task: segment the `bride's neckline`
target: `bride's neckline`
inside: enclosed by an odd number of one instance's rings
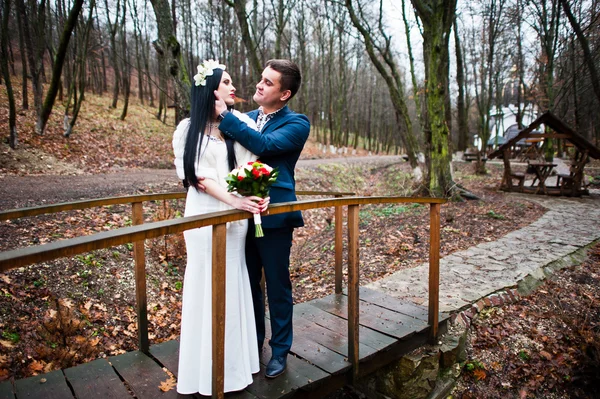
[[[224,140],[218,128],[218,127],[220,123],[214,123],[210,122],[208,123],[207,124],[207,132],[204,134],[206,135],[208,139],[215,141],[223,142]]]

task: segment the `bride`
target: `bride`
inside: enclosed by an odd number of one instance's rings
[[[266,210],[269,200],[256,197],[240,197],[226,191],[225,177],[236,166],[257,159],[254,155],[236,142],[222,135],[214,118],[215,99],[214,90],[230,107],[234,104],[235,90],[230,76],[225,70],[225,66],[210,59],[199,65],[191,92],[191,117],[180,122],[173,136],[173,145],[177,175],[189,185],[184,216],[189,216],[237,208],[257,214]],[[181,394],[194,394],[211,395],[212,379],[212,311],[211,272],[212,226],[184,231],[187,253],[187,263],[184,281],[177,392]],[[227,230],[225,344],[225,392],[242,390],[253,381],[252,374],[259,371],[259,358],[252,298],[245,258],[245,241],[248,220],[229,223]],[[232,111],[238,118],[252,127],[257,125],[249,117],[236,111]],[[203,176],[204,193],[198,189],[199,181],[198,176]]]

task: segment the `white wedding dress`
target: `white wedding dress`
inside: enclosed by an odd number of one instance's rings
[[[187,253],[187,263],[184,282],[177,391],[182,394],[194,394],[211,395],[212,379],[212,313],[211,272],[212,226],[184,231]],[[252,298],[245,258],[245,241],[248,220],[229,223],[227,228],[225,346],[225,375],[224,386],[225,392],[241,390],[253,382],[252,374],[259,372],[259,358]],[[201,155],[196,164],[196,175],[215,180],[226,188],[225,178],[229,171],[226,144],[214,137],[205,135],[201,147]],[[185,216],[189,216],[231,209],[228,205],[205,193],[189,188],[186,201]],[[172,138],[178,177],[184,180],[183,161],[185,142],[190,119],[185,119],[178,126]],[[236,142],[234,146],[238,165],[256,159],[254,155]],[[251,126],[256,123],[245,115],[234,110],[235,115]]]

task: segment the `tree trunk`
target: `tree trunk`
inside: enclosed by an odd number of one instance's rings
[[[71,9],[61,37],[54,64],[52,74],[52,79],[50,84],[44,101],[43,106],[38,118],[36,129],[39,134],[43,134],[45,128],[53,107],[61,79],[62,70],[72,32],[75,26],[80,12],[84,2],[84,0],[75,0]]]
[[[578,40],[582,48],[585,62],[588,68],[593,89],[599,104],[600,104],[600,81],[592,53],[591,52],[589,42],[587,38],[584,34],[578,22],[571,11],[568,0],[560,0],[563,9],[569,21],[571,26],[575,32]]]
[[[126,6],[127,2],[123,1],[122,17],[121,28],[122,42],[121,44],[123,53],[122,56],[122,80],[124,88],[124,103],[122,112],[120,118],[122,121],[126,118],[128,109],[130,94],[131,84],[130,80],[131,70],[127,44],[126,17]]]
[[[23,31],[28,58],[34,97],[34,106],[39,119],[42,110],[43,88],[41,80],[42,62],[44,50],[43,35],[38,35],[33,32],[37,31],[42,33],[45,25],[45,1],[41,1],[40,7],[36,9],[37,3],[31,9],[31,15],[28,14],[23,0],[17,0],[17,4],[18,10],[21,14],[21,20],[23,23]],[[34,47],[33,37],[34,33],[37,40]],[[36,25],[30,28],[30,22]]]
[[[456,69],[457,67],[456,77],[458,88],[457,108],[458,122],[458,151],[465,151],[467,148],[468,133],[467,112],[467,107],[465,103],[465,97],[464,90],[465,86],[464,71],[464,60],[462,51],[460,38],[458,32],[458,27],[456,22],[456,18],[453,20],[456,58]]]
[[[456,0],[436,0],[427,2],[420,0],[411,0],[418,17],[421,19],[423,28],[423,51],[425,62],[427,112],[425,129],[429,158],[427,186],[428,193],[433,197],[445,197],[449,195],[453,186],[453,181],[450,168],[451,156],[449,143],[450,139],[450,134],[446,118],[446,101],[448,82],[448,70],[449,56],[448,43],[451,29],[456,9]]]
[[[17,22],[19,37],[19,46],[21,55],[22,69],[22,109],[25,110],[29,109],[28,94],[28,88],[27,65],[27,60],[24,41],[23,32],[23,25],[21,20],[22,16],[20,12],[15,12]]]
[[[142,105],[144,105],[144,91],[143,78],[142,63],[140,51],[140,43],[142,36],[137,8],[137,2],[134,0],[132,0],[132,4],[130,8],[130,12],[132,19],[134,28],[135,50],[135,54],[137,74],[138,93],[138,97]]]
[[[405,0],[402,0],[402,14],[405,32],[407,42],[407,46],[409,61],[410,71],[413,93],[414,100],[416,107],[416,111],[419,123],[423,123],[420,110],[421,106],[419,98],[419,90],[415,72],[414,62],[414,58],[412,50],[412,46],[410,38],[410,29],[405,9]]]
[[[115,21],[113,23],[110,18],[108,0],[105,0],[105,4],[106,18],[109,30],[110,52],[110,61],[113,69],[114,77],[113,94],[112,101],[110,108],[115,108],[117,107],[121,81],[119,63],[117,55],[117,51],[116,36],[118,32],[118,22],[121,9],[121,5],[120,1],[126,1],[124,0],[117,0]]]
[[[250,32],[246,10],[246,0],[224,0],[226,4],[233,8],[237,18],[241,32],[241,33],[249,63],[251,67],[251,73],[254,82],[259,82],[263,70],[261,61],[258,55],[259,50],[257,45]]]
[[[0,38],[1,42],[0,53],[2,55],[0,65],[5,82],[9,106],[9,132],[10,130],[9,143],[11,149],[16,149],[18,144],[16,125],[16,110],[14,97],[9,70],[8,59],[8,25],[10,10],[10,0],[3,0],[4,7],[1,8],[2,14],[1,36]]]
[[[175,122],[177,123],[188,114],[190,107],[190,96],[191,86],[190,77],[187,72],[180,45],[176,37],[172,16],[168,0],[151,0],[157,22],[158,34],[158,38],[155,42],[155,46],[159,47],[162,51],[159,61],[163,66],[170,73],[175,95]]]

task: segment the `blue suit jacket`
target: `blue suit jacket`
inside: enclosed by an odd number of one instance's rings
[[[258,156],[260,160],[270,166],[279,168],[279,176],[270,191],[270,199],[272,204],[296,200],[295,187],[294,169],[304,145],[308,138],[310,129],[310,122],[305,115],[295,113],[285,106],[264,126],[262,132],[258,132],[250,128],[243,122],[233,115],[227,114],[220,124],[219,129],[225,134],[237,141],[243,146]],[[304,225],[301,212],[298,211],[262,217],[263,228],[299,227]],[[258,110],[247,113],[253,120],[257,120]]]

